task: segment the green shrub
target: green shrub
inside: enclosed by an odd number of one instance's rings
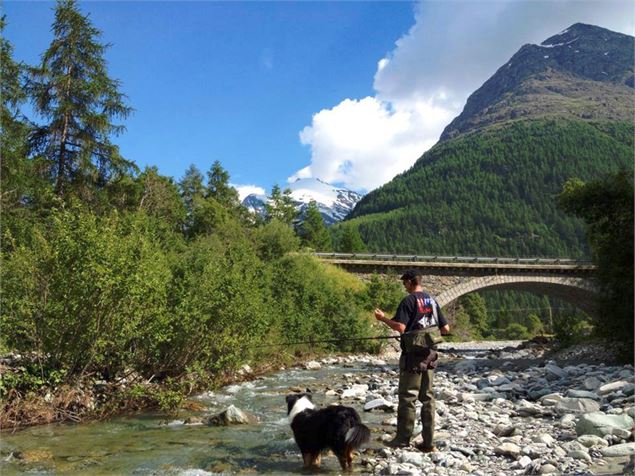
[[[511,322],[504,331],[505,338],[517,340],[526,339],[530,337],[527,328],[521,324],[515,322]]]
[[[46,358],[50,367],[67,369],[70,375],[96,370],[110,375],[145,358],[145,339],[154,335],[166,311],[167,289],[170,273],[164,254],[153,238],[150,223],[145,215],[131,215],[123,219],[115,212],[103,218],[77,208],[52,212],[45,226],[34,230],[32,247],[20,246],[3,259],[2,328],[7,344],[21,352],[35,351]]]

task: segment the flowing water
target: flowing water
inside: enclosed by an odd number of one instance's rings
[[[176,418],[156,413],[147,413],[113,419],[108,421],[74,425],[58,424],[29,428],[12,434],[4,432],[0,436],[0,475],[29,474],[68,474],[203,475],[213,473],[236,474],[298,474],[302,472],[302,458],[295,445],[287,419],[285,397],[292,387],[322,389],[333,383],[345,373],[353,374],[369,372],[369,368],[360,363],[351,368],[340,365],[325,366],[316,371],[289,369],[254,381],[228,387],[196,398],[207,408],[202,412],[181,412]],[[219,413],[231,404],[260,418],[260,424],[224,427],[196,426],[183,425],[183,420],[190,416],[204,416]],[[325,457],[319,474],[336,474],[340,472],[336,457]],[[334,401],[336,397],[325,398],[323,391],[317,391],[314,398],[316,405],[321,406]],[[361,418],[367,423],[378,423],[386,416],[365,414]]]

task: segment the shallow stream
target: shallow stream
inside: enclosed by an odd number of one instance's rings
[[[298,474],[302,472],[302,459],[293,441],[286,415],[285,395],[294,387],[320,390],[334,384],[342,374],[359,374],[371,371],[364,363],[325,365],[318,371],[290,369],[250,382],[226,387],[216,392],[198,396],[197,400],[207,408],[201,412],[181,412],[175,418],[153,412],[117,418],[104,422],[77,424],[57,424],[30,428],[13,433],[1,433],[0,438],[0,475],[31,474],[68,474],[203,475],[211,473],[237,474]],[[194,426],[184,425],[182,421],[191,416],[203,417],[221,412],[231,404],[260,418],[260,424],[226,427]],[[336,457],[324,457],[321,474],[338,474],[340,470]],[[314,398],[318,407],[329,403],[337,397],[326,398],[323,391],[317,391]],[[379,423],[386,415],[365,413],[361,418],[367,423]],[[361,402],[356,405],[361,414]]]

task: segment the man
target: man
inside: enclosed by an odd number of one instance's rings
[[[391,447],[407,447],[410,443],[416,418],[415,403],[416,399],[422,402],[421,414],[423,443],[417,447],[424,452],[436,452],[434,444],[435,404],[432,387],[433,379],[433,370],[436,366],[437,353],[435,344],[439,341],[438,336],[439,328],[442,334],[448,334],[450,330],[449,325],[436,301],[428,294],[424,292],[421,286],[421,277],[416,270],[408,270],[400,277],[409,295],[402,300],[393,319],[387,318],[382,310],[376,309],[374,313],[377,320],[382,322],[401,334],[401,346],[399,387],[398,392],[399,397],[397,433],[394,439],[385,444]]]

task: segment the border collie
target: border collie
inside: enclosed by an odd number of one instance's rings
[[[298,393],[287,396],[288,418],[292,428],[295,440],[303,456],[304,468],[319,468],[322,451],[329,449],[336,455],[343,470],[349,472],[352,468],[352,452],[370,439],[370,431],[368,427],[362,424],[358,413],[352,407],[338,406],[331,406],[317,410],[312,402],[310,393]]]

